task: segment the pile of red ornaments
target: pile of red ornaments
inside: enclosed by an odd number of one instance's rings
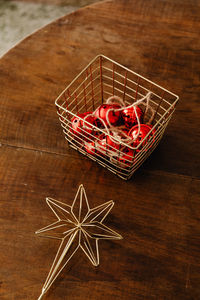
[[[123,168],[131,167],[134,160],[134,157],[147,143],[155,135],[155,130],[152,131],[152,125],[143,124],[144,112],[139,106],[133,105],[127,106],[117,103],[106,103],[99,106],[94,112],[90,111],[84,113],[78,114],[71,119],[71,124],[70,131],[74,140],[80,148],[85,150],[89,154],[95,156],[100,159],[109,159],[111,163],[114,163]],[[151,132],[136,151],[130,147],[137,147],[150,131]]]

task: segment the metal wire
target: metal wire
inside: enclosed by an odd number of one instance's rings
[[[90,158],[125,180],[130,178],[157,146],[161,139],[168,123],[175,109],[179,97],[173,93],[125,67],[103,55],[98,55],[86,66],[56,99],[55,103],[57,108],[57,111],[65,137],[71,147]],[[77,114],[83,113],[89,111],[93,111],[111,96],[119,96],[129,105],[137,101],[139,97],[143,97],[149,92],[151,92],[150,105],[154,111],[154,115],[152,123],[152,128],[142,141],[135,147],[127,144],[112,136],[102,128],[100,129],[83,119],[78,117],[81,120],[87,125],[91,127],[91,134],[83,128],[77,137],[72,130],[72,118],[77,116]],[[115,149],[111,145],[103,151],[95,148],[94,155],[86,151],[85,144],[85,140],[92,142],[94,139],[99,140],[94,135],[95,130],[103,133],[120,143],[119,149]],[[135,152],[132,158],[124,158],[124,164],[118,160],[123,156],[123,146]],[[149,112],[145,110],[145,115],[144,117],[147,122],[150,118]],[[115,158],[113,158],[113,152],[115,152]],[[152,131],[154,133],[152,138]]]
[[[61,240],[61,242],[58,250],[47,277],[38,300],[40,300],[49,289],[64,268],[79,248],[82,249],[85,254],[94,266],[99,266],[99,254],[98,241],[102,239],[113,239],[115,240],[122,239],[121,235],[104,225],[103,222],[106,217],[109,213],[115,203],[111,200],[103,204],[91,209],[82,183],[79,187],[73,202],[71,206],[51,198],[46,198],[46,202],[57,218],[57,221],[35,232],[37,234],[44,237],[47,237]]]

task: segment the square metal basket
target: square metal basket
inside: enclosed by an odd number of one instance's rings
[[[125,180],[130,178],[133,174],[147,158],[157,146],[162,137],[175,109],[175,106],[179,98],[178,96],[136,73],[103,55],[98,55],[87,65],[56,99],[55,103],[63,131],[70,146],[98,163]],[[74,117],[90,126],[92,125],[78,116],[81,114],[90,111],[94,111],[105,102],[107,98],[114,95],[120,97],[128,106],[134,103],[139,99],[146,96],[150,92],[150,97],[149,104],[153,112],[153,118],[151,118],[151,123],[152,129],[136,147],[117,140],[121,147],[115,149],[105,148],[102,152],[96,149],[92,152],[86,149],[85,144],[99,139],[93,132],[89,134],[85,132],[83,128],[79,134],[75,135],[72,130],[72,121]],[[98,132],[103,134],[107,137],[111,137],[109,131],[106,131],[93,125],[94,133]],[[130,158],[123,152],[124,147],[131,150],[133,154]],[[144,118],[145,122],[148,122],[150,118],[150,111],[146,109]],[[141,102],[140,109],[145,109]]]

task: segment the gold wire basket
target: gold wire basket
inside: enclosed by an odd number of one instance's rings
[[[173,93],[167,90],[138,74],[103,55],[98,55],[87,65],[56,99],[55,103],[63,131],[70,146],[98,163],[125,180],[130,178],[157,146],[162,137],[175,109],[179,97]],[[116,142],[122,146],[117,149],[106,148],[102,152],[97,149],[89,152],[85,146],[89,141],[99,140],[95,132],[100,132],[108,138],[113,138],[109,132],[95,126],[78,116],[89,111],[94,111],[101,105],[111,96],[116,96],[121,98],[127,106],[135,103],[141,98],[146,96],[150,92],[149,104],[153,113],[153,119],[150,110],[146,110],[142,102],[139,106],[145,111],[144,116],[144,120],[148,123],[150,119],[152,129],[136,147],[126,143],[116,138]],[[94,130],[89,133],[82,129],[77,137],[72,131],[72,121],[75,116]],[[133,156],[124,155],[123,148],[132,150]]]

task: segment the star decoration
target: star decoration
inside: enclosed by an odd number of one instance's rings
[[[90,209],[85,190],[82,184],[79,187],[74,200],[71,206],[51,198],[46,198],[47,204],[56,216],[58,220],[55,222],[35,232],[41,236],[53,238],[62,240],[44,285],[40,296],[38,300],[44,295],[58,276],[69,261],[80,247],[94,266],[99,265],[99,254],[98,243],[99,239],[121,239],[123,237],[103,224],[104,220],[112,208],[114,204],[112,200],[107,202],[92,209]]]

